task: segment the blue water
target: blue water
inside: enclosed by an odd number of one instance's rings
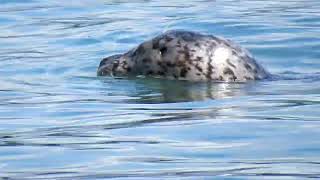
[[[227,179],[231,180],[254,179],[320,179],[320,0],[285,0],[281,1],[235,0],[216,1],[212,0],[174,0],[167,2],[160,0],[110,0],[106,1],[90,0],[49,1],[31,0],[0,0],[0,179],[195,179]],[[123,79],[96,77],[96,69],[101,59],[109,55],[124,52],[145,40],[170,29],[182,29],[218,35],[234,40],[250,50],[259,62],[279,78],[274,80],[237,84],[191,83],[147,78]]]

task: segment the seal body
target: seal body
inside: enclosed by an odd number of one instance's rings
[[[101,61],[98,71],[98,75],[111,75],[115,76],[132,75],[141,75],[173,79],[195,81],[228,81],[243,82],[251,80],[258,80],[267,78],[271,75],[260,65],[256,61],[247,50],[241,47],[232,41],[219,37],[186,31],[169,31],[143,43],[137,47],[123,54],[116,55],[105,58]]]

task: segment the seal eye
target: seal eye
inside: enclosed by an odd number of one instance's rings
[[[114,61],[112,68],[112,71],[115,72],[119,65],[119,61]]]
[[[167,52],[167,48],[166,47],[162,47],[160,50],[160,54],[163,55]]]

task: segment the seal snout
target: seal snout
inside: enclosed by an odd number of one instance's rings
[[[112,74],[112,72],[115,68],[115,64],[119,64],[118,63],[119,60],[122,55],[118,54],[116,55],[110,56],[102,59],[99,65],[99,67],[97,73],[98,76],[104,76],[102,75]]]
[[[109,59],[108,58],[108,57],[104,58],[103,58],[100,63],[98,69],[97,74],[98,76],[102,76],[107,74],[107,68],[108,70],[107,65],[107,63]]]
[[[100,63],[99,66],[99,68],[105,65],[108,60],[108,57],[104,58],[103,58]]]

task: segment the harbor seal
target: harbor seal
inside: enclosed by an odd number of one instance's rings
[[[261,80],[269,77],[270,75],[252,56],[249,52],[232,41],[219,37],[211,35],[206,35],[194,32],[176,30],[166,32],[140,44],[140,45],[123,54],[114,55],[103,59],[100,64],[97,73],[98,76],[118,76],[139,75],[157,77],[171,79],[195,81],[209,81],[244,82],[252,80]]]

